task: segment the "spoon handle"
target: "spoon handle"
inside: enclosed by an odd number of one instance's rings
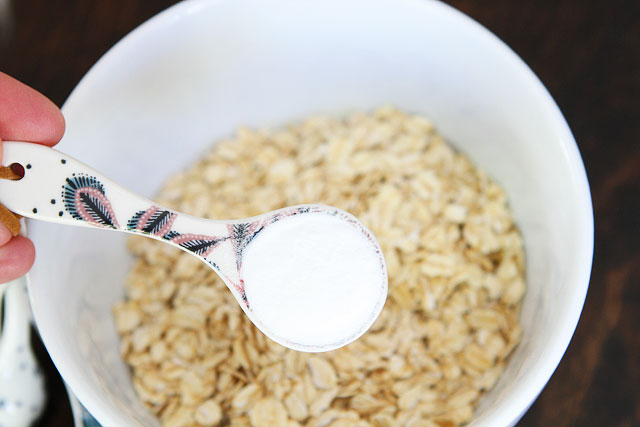
[[[40,415],[45,399],[44,380],[30,344],[31,328],[30,330],[31,312],[26,287],[26,281],[23,277],[5,284],[0,284],[0,288],[4,291],[4,300],[5,312],[2,333],[0,337],[0,393],[3,403],[0,407],[0,424],[5,425],[30,425]]]
[[[70,225],[117,229],[127,228],[127,218],[131,218],[138,210],[146,210],[152,203],[114,183],[88,166],[56,150],[37,144],[18,142],[4,142],[3,164],[9,166],[17,163],[24,168],[24,176],[18,180],[0,180],[0,201],[10,210],[20,215],[39,220]]]
[[[29,302],[24,278],[20,278],[8,283],[0,284],[4,293],[4,307],[5,311],[0,342],[0,354],[7,352],[14,352],[18,350],[22,351],[26,349],[29,344],[30,323],[31,319]],[[5,367],[0,365],[0,372],[4,372]]]
[[[2,163],[7,166],[17,163],[24,168],[24,176],[18,180],[0,179],[0,201],[10,210],[20,215],[33,219],[69,225],[107,229],[143,235],[163,241],[191,252],[219,269],[219,264],[229,264],[224,274],[232,274],[236,268],[232,260],[206,259],[214,247],[229,239],[231,226],[240,221],[222,221],[204,220],[161,207],[112,181],[90,167],[61,152],[45,146],[31,143],[4,141]],[[221,251],[223,257],[229,258],[227,251]]]
[[[318,212],[342,216],[347,221],[361,228],[356,218],[335,208],[321,205],[301,205],[284,208],[254,217],[229,221],[201,219],[165,208],[135,194],[84,164],[63,153],[42,145],[22,142],[3,142],[2,164],[6,166],[18,164],[24,168],[24,176],[18,180],[0,179],[0,202],[13,212],[32,219],[68,225],[97,228],[143,235],[173,245],[198,257],[216,271],[231,290],[238,301],[242,301],[244,308],[248,307],[244,287],[242,268],[244,250],[257,234],[280,219],[295,215]],[[369,232],[363,229],[363,233],[371,236]]]

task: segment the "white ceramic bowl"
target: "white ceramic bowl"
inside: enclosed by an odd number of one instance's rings
[[[428,0],[320,0],[301,2],[293,0],[195,0],[178,4],[145,23],[110,50],[82,80],[63,107],[68,131],[59,147],[143,195],[151,197],[168,175],[189,165],[212,141],[231,134],[238,125],[277,126],[316,113],[342,114],[389,104],[430,117],[442,133],[505,187],[525,241],[528,288],[520,315],[525,335],[496,387],[482,401],[473,422],[477,426],[504,426],[514,424],[540,393],[565,351],[578,320],[589,281],[593,242],[592,206],[584,168],[572,134],[552,98],[529,68],[502,42],[470,18],[439,2]],[[35,319],[52,358],[67,383],[90,412],[104,425],[156,424],[137,399],[118,351],[118,339],[111,316],[111,305],[123,296],[123,279],[131,263],[122,234],[30,222],[30,233],[37,247],[37,262],[31,274],[30,290]]]

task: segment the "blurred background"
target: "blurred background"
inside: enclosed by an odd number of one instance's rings
[[[640,426],[640,195],[640,9],[640,1],[636,0],[493,0],[487,1],[451,0],[446,2],[480,22],[514,49],[542,80],[560,107],[573,131],[584,160],[592,191],[595,219],[595,251],[592,277],[583,313],[572,341],[556,372],[538,399],[520,422],[520,426]],[[0,0],[0,70],[39,90],[60,106],[90,67],[116,42],[138,25],[175,2],[168,0],[51,1],[43,0]],[[48,404],[37,426],[72,426],[72,416],[63,383],[42,345],[35,338],[34,345],[47,377]]]

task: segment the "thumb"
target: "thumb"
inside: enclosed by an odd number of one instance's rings
[[[20,277],[27,273],[33,264],[35,256],[35,250],[31,241],[23,236],[17,236],[4,245],[0,247],[0,284],[5,283]]]

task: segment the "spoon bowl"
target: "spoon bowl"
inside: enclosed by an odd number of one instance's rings
[[[21,165],[25,175],[16,180],[0,180],[0,192],[4,204],[15,213],[33,219],[75,226],[91,227],[142,235],[173,245],[197,257],[219,275],[253,323],[272,340],[295,350],[311,352],[329,351],[350,343],[367,331],[380,313],[387,295],[387,272],[382,250],[372,233],[353,215],[334,207],[312,204],[288,207],[249,218],[230,220],[214,220],[198,218],[162,207],[131,192],[80,162],[56,150],[36,144],[20,142],[4,142],[3,162],[7,165]]]

